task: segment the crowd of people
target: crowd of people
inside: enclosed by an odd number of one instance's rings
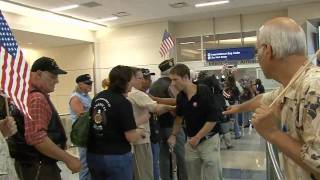
[[[171,180],[176,175],[179,180],[212,180],[223,180],[220,156],[220,135],[228,148],[232,148],[230,129],[234,130],[235,139],[241,138],[240,127],[250,127],[249,119],[252,119],[253,126],[261,136],[278,147],[283,153],[284,172],[288,180],[320,179],[319,117],[319,68],[308,63],[305,55],[306,49],[305,35],[301,27],[289,18],[276,18],[267,22],[259,29],[257,43],[259,63],[266,77],[281,82],[281,87],[266,93],[261,80],[250,81],[247,77],[236,81],[234,74],[228,72],[225,79],[217,79],[215,75],[204,73],[194,82],[191,76],[189,67],[183,64],[175,64],[173,59],[163,61],[159,66],[161,77],[152,83],[151,76],[155,74],[148,69],[119,65],[111,69],[107,79],[103,81],[103,90],[92,98],[88,95],[92,88],[93,82],[89,74],[80,75],[75,79],[76,87],[69,100],[71,119],[74,123],[87,112],[90,116],[88,123],[88,139],[85,147],[79,147],[80,160],[65,151],[67,138],[58,113],[48,94],[54,91],[59,75],[68,74],[58,66],[54,59],[47,57],[41,57],[34,62],[31,68],[31,89],[28,102],[30,116],[24,115],[13,106],[5,107],[5,99],[1,97],[0,146],[0,179],[43,180],[61,180],[60,170],[56,161],[62,161],[74,173],[80,172],[79,179],[108,180]],[[298,70],[301,74],[292,80]],[[10,155],[15,160],[13,165],[10,159]],[[303,72],[299,70],[301,66],[305,67]],[[4,112],[11,111],[11,117]],[[251,118],[250,111],[255,111]]]

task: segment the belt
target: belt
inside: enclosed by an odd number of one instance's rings
[[[215,132],[211,132],[202,138],[200,140],[198,144],[202,143],[203,142],[208,139],[209,139],[218,133]]]

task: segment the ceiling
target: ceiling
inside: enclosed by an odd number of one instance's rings
[[[196,19],[243,14],[261,12],[274,10],[285,9],[291,5],[302,4],[319,1],[320,0],[230,0],[229,4],[208,7],[196,8],[195,9],[194,4],[204,2],[208,2],[208,0],[9,0],[12,2],[46,10],[50,10],[58,7],[75,4],[80,4],[78,8],[67,10],[58,13],[78,18],[91,21],[112,16],[117,13],[121,12],[125,12],[129,14],[128,16],[122,17],[114,21],[106,22],[102,23],[110,26],[129,25],[150,22],[163,20],[174,21],[180,21]],[[187,6],[182,8],[173,8],[168,5],[179,2],[183,2],[187,3]],[[81,4],[90,2],[94,2],[102,5],[90,8],[82,5]]]
[[[25,48],[30,48],[34,49],[41,48],[45,49],[48,48],[53,48],[58,47],[75,45],[88,43],[88,42],[77,40],[72,39],[64,38],[42,34],[35,33],[17,30],[12,29],[15,38],[20,46],[20,47]]]

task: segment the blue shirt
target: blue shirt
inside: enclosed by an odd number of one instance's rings
[[[71,96],[70,100],[75,96],[77,96],[80,100],[80,101],[83,106],[85,110],[85,111],[89,111],[89,110],[91,106],[91,101],[92,101],[89,95],[84,93],[76,92],[74,92]],[[72,123],[74,123],[76,121],[77,117],[77,113],[73,111],[70,105],[70,101],[69,104],[69,109],[71,117]]]

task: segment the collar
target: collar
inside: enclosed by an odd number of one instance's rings
[[[309,70],[314,66],[312,65],[314,64],[310,63],[307,68],[296,80],[288,89],[285,94],[284,97],[291,99],[295,99],[296,97],[296,92],[302,88],[301,86],[305,80],[308,75]],[[282,89],[286,88],[282,86]]]

